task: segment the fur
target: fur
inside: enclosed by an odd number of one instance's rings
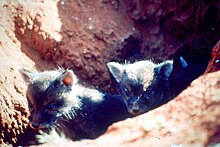
[[[79,84],[77,78],[74,73],[70,70],[56,70],[40,72],[32,72],[25,70],[21,70],[21,74],[28,85],[27,98],[29,103],[30,117],[30,125],[33,129],[38,130],[49,133],[50,131],[55,129],[58,134],[63,134],[69,138],[73,140],[83,139],[88,138],[92,139],[97,137],[104,133],[110,124],[125,119],[132,116],[127,112],[126,106],[120,95],[113,95],[106,93],[101,92],[98,90],[85,87]]]
[[[180,56],[180,61],[182,65],[182,68],[174,77],[173,72],[173,61],[168,60],[159,64],[156,64],[151,61],[147,60],[143,61],[138,61],[134,63],[126,64],[122,64],[115,62],[108,62],[107,66],[110,72],[113,76],[119,85],[120,93],[124,99],[128,110],[131,114],[138,115],[149,111],[162,105],[166,103],[172,99],[190,84],[190,82],[201,74],[203,70],[195,65],[188,65],[184,58]]]

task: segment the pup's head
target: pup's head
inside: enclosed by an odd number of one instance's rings
[[[127,64],[123,65],[115,62],[111,62],[107,64],[109,70],[115,79],[119,84],[120,86],[121,94],[123,95],[128,111],[132,114],[141,114],[150,110],[157,106],[157,103],[160,103],[164,96],[166,96],[169,87],[168,86],[168,81],[171,74],[173,68],[173,64],[172,61],[167,61],[160,64],[154,64],[153,62],[149,61],[139,61],[132,64]]]
[[[61,70],[51,71],[37,72],[33,72],[26,70],[19,70],[23,78],[28,85],[27,94],[26,92],[30,114],[30,124],[31,128],[39,130],[40,129],[48,129],[52,127],[56,122],[58,118],[63,117],[63,115],[68,115],[73,106],[78,106],[78,102],[76,98],[70,96],[72,93],[72,89],[73,85],[77,83],[77,78],[71,70]]]

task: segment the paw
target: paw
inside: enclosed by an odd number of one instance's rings
[[[37,135],[36,134],[36,138],[38,142],[38,143],[42,144],[43,143],[54,143],[54,144],[65,141],[66,142],[70,140],[67,138],[66,137],[63,133],[59,133],[54,129],[53,129],[48,133],[46,133],[42,131],[38,132],[41,134]]]

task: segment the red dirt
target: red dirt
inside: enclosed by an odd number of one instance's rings
[[[153,59],[156,63],[169,58],[176,58],[181,55],[191,62],[208,63],[213,48],[212,57],[207,68],[206,73],[213,72],[195,81],[187,90],[182,93],[172,102],[151,112],[135,118],[120,122],[111,126],[106,134],[94,141],[89,141],[75,142],[74,145],[104,145],[109,144],[114,145],[138,146],[144,144],[149,145],[162,144],[167,145],[174,144],[199,145],[203,146],[213,142],[220,142],[218,137],[219,125],[220,125],[217,112],[219,101],[218,93],[219,85],[219,72],[214,72],[219,70],[219,51],[220,25],[220,2],[216,1],[210,2],[203,1],[199,4],[190,0],[178,2],[169,0],[152,1],[136,0],[127,1],[121,0],[92,0],[88,1],[80,0],[73,1],[65,0],[47,1],[43,0],[21,1],[12,1],[2,0],[0,4],[0,55],[1,59],[0,76],[0,143],[15,145],[18,139],[24,140],[31,139],[30,134],[34,134],[28,126],[28,119],[29,113],[27,107],[27,101],[25,97],[26,86],[19,74],[19,69],[23,68],[31,70],[39,70],[52,69],[60,66],[73,69],[82,82],[107,91],[116,92],[115,84],[110,75],[106,67],[106,63],[110,61],[132,61],[146,59]],[[152,126],[149,131],[144,131],[143,126],[155,124],[155,115],[161,116],[163,121],[160,125]],[[114,142],[109,140],[117,140]]]

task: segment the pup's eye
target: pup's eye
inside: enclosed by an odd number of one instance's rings
[[[149,90],[144,91],[146,92],[144,93],[148,95],[153,93],[153,91],[148,89]]]
[[[33,104],[32,103],[28,101],[28,105],[29,109],[32,109],[33,108]]]
[[[28,96],[26,95],[27,100],[29,109],[33,109],[33,105],[30,100]]]
[[[130,91],[126,88],[125,89],[125,93],[128,97],[130,95]]]
[[[54,104],[48,104],[47,107],[47,109],[53,109],[57,106]]]
[[[28,103],[29,110],[30,109],[34,108],[33,107],[33,104],[31,103],[29,99],[27,99]]]

